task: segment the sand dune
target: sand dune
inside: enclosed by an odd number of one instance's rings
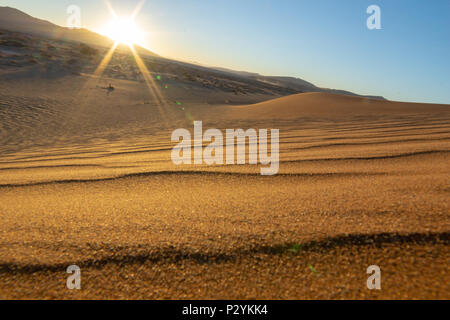
[[[247,106],[238,106],[231,108],[233,112],[238,112],[237,117],[244,117],[251,118],[260,117],[289,119],[295,117],[309,117],[338,118],[364,116],[364,117],[385,115],[420,114],[448,114],[450,106],[431,104],[394,102],[383,100],[349,96],[329,93],[314,93],[304,93],[292,95]]]
[[[0,158],[0,271],[3,283],[0,292],[1,298],[287,298],[448,298],[449,215],[448,194],[450,143],[450,114],[448,106],[439,106],[376,101],[325,94],[303,94],[246,106],[214,106],[185,104],[193,118],[218,127],[272,127],[280,129],[280,173],[272,177],[260,177],[258,166],[174,166],[170,159],[170,130],[160,126],[155,106],[149,118],[148,105],[137,106],[136,92],[142,89],[123,79],[117,86],[119,94],[112,99],[99,89],[92,90],[84,108],[64,98],[70,89],[61,82],[58,90],[44,100],[23,96],[3,88],[16,110],[3,122],[1,140],[6,151]],[[366,266],[377,263],[385,273],[382,292],[365,290]],[[65,288],[65,267],[77,263],[83,270],[83,290],[73,293]],[[192,123],[174,108],[167,110],[173,125],[191,128]],[[40,106],[27,110],[29,100]],[[59,87],[49,80],[44,86]],[[115,137],[104,138],[110,131]],[[29,80],[27,85],[40,87]]]
[[[450,106],[394,102],[322,92],[296,94],[298,89],[282,86],[293,79],[270,79],[209,69],[155,57],[143,58],[165,101],[155,99],[128,53],[121,51],[116,53],[100,78],[92,75],[107,50],[103,48],[86,48],[77,44],[0,32],[0,221],[0,298],[76,299],[81,298],[229,299],[400,298],[449,299],[450,276],[448,270],[450,219],[449,200],[450,162]],[[205,165],[175,166],[171,160],[171,133],[176,127],[192,130],[193,120],[202,120],[205,128],[276,128],[280,130],[280,171],[273,177],[261,176],[258,165]],[[66,266],[78,264],[82,270],[82,290],[75,292],[66,289]],[[366,287],[366,268],[374,263],[382,268],[382,291],[369,291]],[[116,88],[113,92],[105,90],[110,83]]]

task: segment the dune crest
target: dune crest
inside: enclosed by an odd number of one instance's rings
[[[290,119],[297,116],[307,117],[319,116],[328,117],[369,116],[378,116],[388,114],[412,114],[435,113],[442,113],[450,111],[450,105],[434,104],[397,102],[344,95],[331,93],[312,92],[291,95],[250,105],[230,107],[236,116],[254,118],[263,117],[282,118],[286,118]]]

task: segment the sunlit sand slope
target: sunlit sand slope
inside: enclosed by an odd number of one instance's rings
[[[133,98],[135,90],[127,81],[119,83],[125,92],[114,102],[96,93],[97,104],[87,104],[84,108],[93,118],[77,115],[70,123],[68,110],[76,110],[76,103],[69,104],[73,109],[59,108],[69,124],[67,132],[59,129],[60,138],[56,140],[48,126],[33,136],[35,147],[27,144],[26,131],[15,131],[13,121],[1,128],[5,151],[0,158],[0,298],[262,298],[286,299],[317,298],[450,298],[448,268],[450,224],[449,202],[450,160],[450,106],[399,103],[352,98],[328,94],[303,94],[246,106],[211,106],[188,104],[191,118],[176,108],[166,109],[173,120],[167,128],[151,117],[144,118],[145,109],[135,105],[130,113],[120,112]],[[174,166],[170,158],[172,129],[181,126],[192,130],[192,119],[204,121],[204,128],[280,128],[280,170],[278,175],[267,177],[259,175],[260,166]],[[82,270],[82,290],[74,292],[66,288],[66,266],[78,264]],[[368,265],[380,265],[382,272],[382,290],[369,291],[366,286]],[[59,121],[55,114],[34,109],[40,121]],[[106,109],[109,101],[113,111],[102,124],[98,111]],[[121,123],[123,117],[133,117],[137,121]],[[61,92],[48,99],[58,100],[65,96]],[[90,139],[76,133],[81,132],[91,132]],[[101,140],[105,131],[114,136]]]

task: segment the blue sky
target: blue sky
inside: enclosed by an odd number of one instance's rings
[[[320,86],[348,90],[363,94],[382,95],[392,100],[440,103],[450,103],[450,0],[344,0],[157,0],[147,0],[136,21],[140,28],[147,32],[145,45],[150,49],[164,56],[209,65],[261,73],[267,75],[281,75],[298,77]],[[71,4],[80,5],[83,26],[98,32],[110,19],[110,14],[103,0],[61,0],[47,1],[25,0],[1,0],[0,5],[15,7],[39,18],[49,20],[60,25],[65,25],[67,19],[66,8]],[[367,6],[377,4],[381,9],[381,30],[369,30],[366,26]],[[139,0],[109,0],[117,13],[124,16],[130,15]]]

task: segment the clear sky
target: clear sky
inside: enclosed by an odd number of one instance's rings
[[[343,89],[362,94],[382,95],[391,100],[414,101],[450,104],[450,0],[307,0],[147,0],[136,21],[140,28],[147,32],[145,46],[151,50],[166,57],[216,66],[261,73],[265,75],[279,75],[299,77],[322,87]],[[81,7],[82,26],[98,32],[110,19],[110,14],[103,0],[1,0],[0,5],[15,7],[33,16],[65,26],[67,18],[66,8],[73,3]],[[368,16],[366,8],[373,3],[381,8],[381,30],[369,30],[366,25]],[[139,0],[109,0],[117,13],[124,16],[131,14]]]

